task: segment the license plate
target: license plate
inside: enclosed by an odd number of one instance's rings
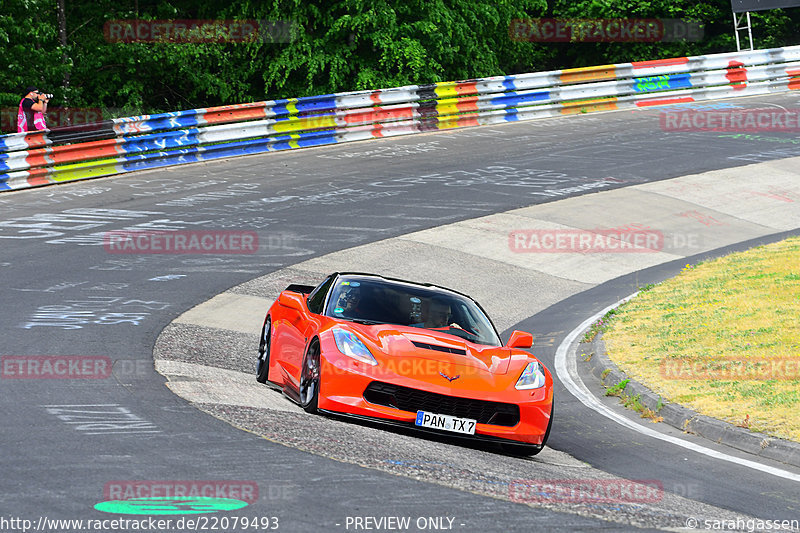
[[[438,414],[422,411],[418,411],[416,416],[415,425],[420,427],[433,428],[448,431],[473,435],[475,432],[476,420],[472,419],[454,417],[454,416]]]

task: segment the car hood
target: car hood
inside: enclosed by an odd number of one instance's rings
[[[466,368],[496,374],[507,374],[513,353],[510,348],[475,344],[455,336],[419,328],[390,325],[375,325],[377,326],[358,327],[358,332],[367,340],[371,341],[385,357],[417,359],[442,363],[452,369]]]

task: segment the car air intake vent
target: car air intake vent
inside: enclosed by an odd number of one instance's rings
[[[520,421],[520,413],[518,405],[449,396],[382,382],[372,381],[365,390],[363,396],[365,400],[373,404],[382,405],[409,412],[415,413],[419,410],[465,418],[475,419],[478,423],[512,427]]]
[[[416,347],[425,349],[450,353],[461,355],[466,355],[466,351],[462,349],[448,347],[446,346],[430,344],[416,341],[411,341]]]

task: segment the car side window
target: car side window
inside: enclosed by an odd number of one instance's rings
[[[325,300],[335,276],[330,276],[317,287],[309,296],[307,303],[310,312],[317,314],[322,314]]]

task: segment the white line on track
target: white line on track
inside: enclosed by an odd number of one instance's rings
[[[661,433],[651,428],[642,425],[626,417],[615,412],[603,404],[591,393],[577,373],[577,362],[575,357],[568,357],[569,349],[579,335],[593,323],[611,310],[632,298],[635,294],[623,299],[609,306],[587,319],[567,335],[558,348],[555,355],[555,363],[556,373],[572,395],[587,407],[617,423],[640,434],[671,443],[707,456],[739,465],[793,481],[800,482],[800,475],[791,472],[727,454],[672,436]]]

